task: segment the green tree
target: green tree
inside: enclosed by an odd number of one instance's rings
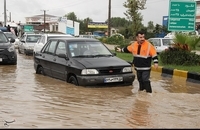
[[[127,7],[127,11],[124,13],[126,16],[132,23],[133,36],[135,37],[136,32],[142,29],[143,26],[142,23],[143,18],[140,12],[138,11],[146,9],[145,8],[146,0],[128,0],[123,4],[126,9]]]
[[[67,14],[64,16],[68,18],[67,19],[75,21],[77,21],[77,17],[74,12],[71,12]]]
[[[147,27],[147,31],[149,32],[153,32],[154,28],[155,29],[153,21],[149,21]]]

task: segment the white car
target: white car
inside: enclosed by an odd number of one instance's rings
[[[18,46],[18,52],[21,54],[22,53],[26,55],[33,54],[33,50],[34,46],[41,37],[41,34],[24,34],[22,38],[21,37],[20,42]]]
[[[74,36],[67,34],[56,34],[50,33],[48,34],[42,34],[41,38],[40,38],[36,44],[34,45],[33,54],[33,55],[37,53],[37,52],[41,52],[40,51],[45,44],[46,42],[47,44],[47,42],[50,38],[54,38],[61,37],[61,38],[65,37],[69,38],[67,37],[74,37]]]
[[[174,42],[172,38],[149,38],[148,41],[154,45],[156,49],[157,53],[158,54],[163,51],[165,50],[174,44]]]

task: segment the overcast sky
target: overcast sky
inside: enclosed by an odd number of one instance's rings
[[[6,0],[7,16],[11,11],[11,20],[17,22],[21,21],[23,24],[25,21],[25,17],[28,17],[36,15],[44,14],[44,10],[46,10],[46,14],[48,14],[58,16],[63,16],[68,13],[73,12],[75,13],[78,19],[82,19],[82,20],[88,17],[92,19],[95,22],[103,22],[107,20],[108,18],[108,0]],[[168,15],[169,1],[170,0],[147,0],[146,6],[146,9],[142,11],[141,12],[143,16],[143,24],[146,26],[149,21],[153,21],[155,25],[156,24],[162,24],[162,17]],[[124,14],[125,11],[126,13],[126,9],[123,5],[123,3],[127,0],[111,0],[111,17],[117,17],[126,18]],[[0,0],[0,21],[4,21],[4,0]]]

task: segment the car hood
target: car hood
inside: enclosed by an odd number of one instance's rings
[[[0,43],[0,48],[8,48],[8,46],[12,45],[9,43]]]
[[[91,68],[104,67],[113,66],[111,67],[120,66],[131,66],[128,62],[121,59],[115,56],[113,57],[102,57],[86,58],[77,58],[73,59],[75,60],[87,68]]]
[[[36,44],[34,43],[30,42],[32,43],[29,42],[25,44],[28,46],[32,46],[32,47]]]

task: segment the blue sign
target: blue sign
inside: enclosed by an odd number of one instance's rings
[[[66,34],[74,35],[74,28],[68,27],[66,29]]]
[[[162,25],[163,26],[167,27],[168,25],[168,16],[163,16]]]

